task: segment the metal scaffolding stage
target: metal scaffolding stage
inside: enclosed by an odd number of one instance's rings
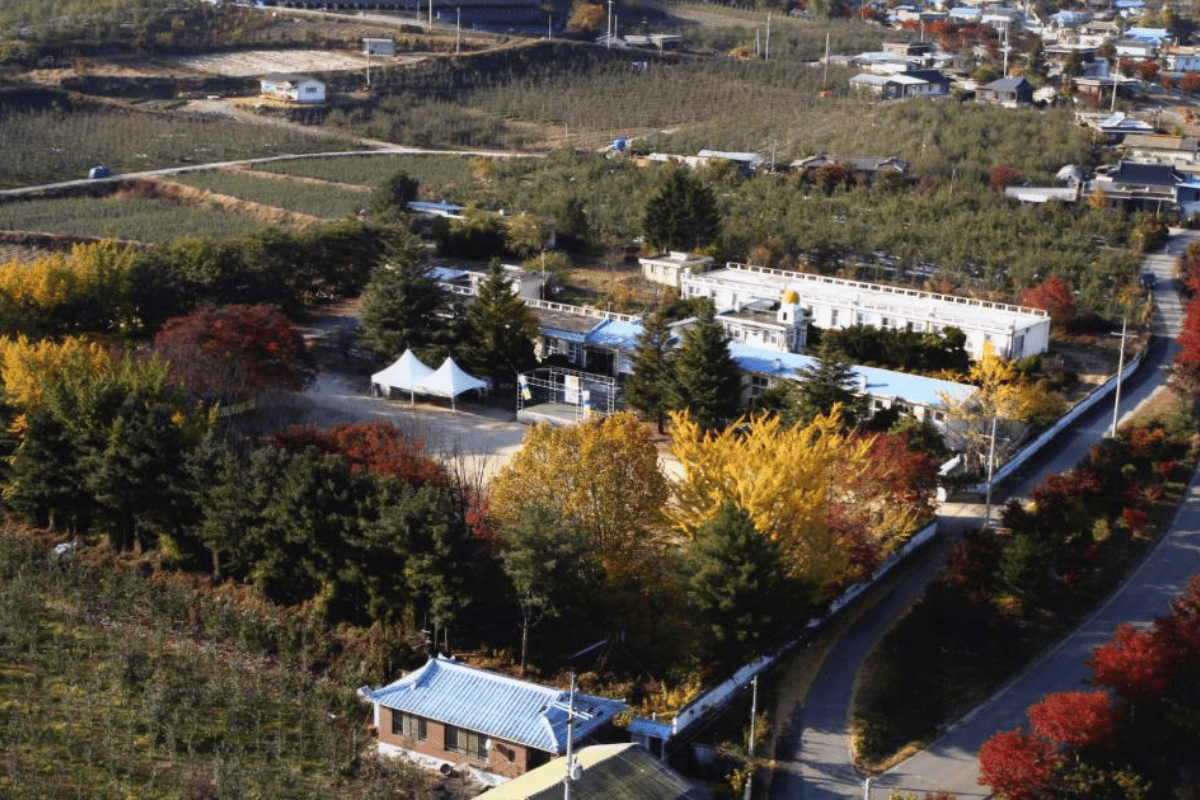
[[[619,389],[618,382],[611,377],[558,367],[543,367],[518,376],[517,420],[524,423],[544,423],[556,425],[569,425],[589,418],[612,415],[616,408]]]

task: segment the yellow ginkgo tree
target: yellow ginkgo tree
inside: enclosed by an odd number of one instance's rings
[[[556,512],[565,523],[585,534],[590,544],[590,555],[604,571],[610,583],[619,584],[632,577],[654,552],[661,527],[661,511],[669,495],[666,480],[659,467],[655,445],[647,429],[631,413],[619,413],[606,418],[563,427],[540,425],[530,428],[520,451],[496,474],[489,487],[489,508],[502,523],[516,524],[525,508],[538,504]]]
[[[831,524],[830,510],[845,503],[872,502],[871,498],[857,497],[852,494],[869,468],[873,439],[841,432],[838,409],[828,416],[817,416],[807,425],[785,428],[777,418],[759,418],[706,435],[685,415],[673,415],[673,454],[678,461],[683,475],[672,484],[673,498],[666,512],[674,528],[689,538],[716,516],[727,501],[748,513],[757,530],[778,544],[790,577],[819,586],[842,578],[849,562],[849,547],[837,525]]]
[[[1020,442],[1030,426],[1052,420],[1061,414],[1063,403],[1058,397],[1030,382],[1021,375],[1014,361],[1000,356],[990,342],[984,342],[979,360],[972,363],[966,382],[975,387],[974,392],[955,395],[939,393],[947,420],[945,437],[949,446],[966,454],[970,464],[986,471],[986,460],[992,448],[993,419],[996,433],[994,459],[997,464],[1003,463]]]

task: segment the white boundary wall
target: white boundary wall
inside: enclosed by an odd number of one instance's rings
[[[670,727],[670,738],[675,738],[683,734],[693,725],[711,713],[720,710],[731,701],[734,696],[757,676],[769,668],[838,614],[840,610],[886,575],[905,558],[934,537],[937,533],[938,525],[935,519],[911,537],[908,542],[882,562],[870,579],[850,587],[832,603],[825,616],[810,620],[807,626],[810,631],[784,647],[777,653],[756,658],[743,666],[728,679],[696,698],[677,713]]]

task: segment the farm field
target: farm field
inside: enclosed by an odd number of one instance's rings
[[[332,51],[309,49],[257,50],[252,49],[223,53],[214,53],[175,55],[165,59],[168,63],[208,73],[239,77],[259,76],[274,72],[292,73],[299,72],[303,73],[351,70],[366,70],[367,58],[360,53],[351,51]],[[375,57],[372,61],[373,66],[412,63],[419,60],[411,57],[383,58]]]
[[[89,168],[101,163],[120,173],[166,167],[190,162],[205,163],[275,155],[349,149],[355,145],[325,137],[314,137],[284,128],[249,125],[230,120],[208,118],[176,113],[150,113],[136,110],[88,105],[74,109],[59,109],[0,111],[0,141],[4,142],[4,158],[0,163],[0,187],[17,187],[86,177]]]
[[[143,198],[108,198],[74,197],[70,198],[25,200],[0,204],[0,229],[95,236],[155,243],[178,237],[194,237],[227,238],[261,225],[259,220],[204,207],[183,207],[169,201]]]
[[[328,219],[355,213],[370,201],[369,194],[331,185],[255,175],[233,171],[209,170],[175,176],[174,181],[194,187],[262,204]]]
[[[444,155],[402,155],[381,154],[377,155],[336,156],[328,158],[310,158],[268,163],[254,166],[256,170],[310,178],[333,182],[373,186],[399,171],[405,171],[424,188],[456,183],[469,180],[472,174],[471,160],[462,156]]]

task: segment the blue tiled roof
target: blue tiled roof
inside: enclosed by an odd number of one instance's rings
[[[898,399],[928,407],[937,407],[943,405],[942,394],[955,398],[964,398],[974,391],[974,386],[866,366],[853,366],[850,371],[866,381],[866,393],[876,397]],[[757,374],[792,379],[800,379],[805,369],[816,366],[816,359],[803,355],[752,347],[732,343],[729,347],[731,355],[741,370]]]
[[[423,667],[378,690],[359,689],[359,696],[372,703],[436,721],[450,724],[494,738],[553,753],[565,752],[570,693],[468,666],[452,660],[437,658],[428,661]],[[625,708],[625,702],[575,693],[574,737],[582,740]]]

